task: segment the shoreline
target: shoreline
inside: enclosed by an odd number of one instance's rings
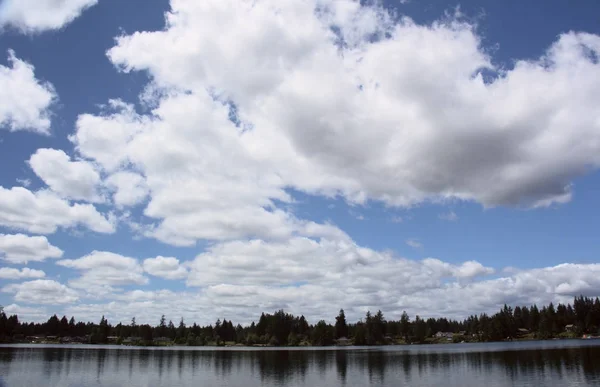
[[[77,342],[63,343],[54,341],[36,342],[22,342],[0,343],[0,347],[24,346],[31,347],[39,346],[64,347],[84,347],[97,348],[101,347],[116,348],[178,348],[201,349],[205,348],[210,350],[227,348],[232,349],[303,349],[320,348],[342,349],[346,348],[351,349],[359,348],[363,349],[389,347],[404,347],[441,346],[453,346],[463,344],[498,344],[538,342],[575,341],[587,342],[592,341],[600,341],[600,336],[584,337],[567,337],[543,339],[531,338],[496,341],[466,341],[460,342],[434,341],[422,343],[396,343],[376,345],[340,345],[318,346],[316,345],[276,346],[265,344],[246,345],[242,343],[221,345],[212,344],[199,346],[195,345],[175,344],[176,343],[155,345],[151,344],[134,344],[102,343],[87,343]]]

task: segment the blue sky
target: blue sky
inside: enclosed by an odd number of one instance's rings
[[[600,25],[597,20],[600,4],[584,1],[576,7],[562,1],[451,1],[367,2],[293,1],[285,5],[265,0],[250,8],[244,0],[199,5],[187,0],[170,5],[168,1],[71,0],[58,5],[43,0],[37,8],[11,0],[0,1],[1,87],[10,92],[0,92],[0,160],[0,211],[0,304],[26,319],[39,320],[54,312],[96,321],[103,313],[113,320],[129,321],[132,315],[151,322],[162,314],[205,322],[221,316],[247,322],[262,311],[278,308],[330,320],[342,306],[352,318],[379,308],[393,317],[405,310],[412,314],[461,316],[492,310],[503,303],[560,302],[580,293],[596,296],[600,290],[598,252],[600,173],[600,117],[595,107],[600,100]],[[241,126],[226,120],[228,108],[235,103]],[[171,22],[165,27],[165,13],[171,12]],[[476,294],[468,303],[456,301]],[[361,88],[345,89],[357,81]]]

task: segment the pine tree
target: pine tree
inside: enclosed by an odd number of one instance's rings
[[[406,343],[409,343],[410,327],[410,319],[406,311],[403,311],[403,312],[400,319],[400,331]]]
[[[344,311],[343,309],[340,309],[338,316],[336,317],[335,330],[335,338],[337,339],[343,337],[347,337],[348,335],[348,328]]]
[[[160,320],[157,332],[158,333],[158,337],[165,337],[167,333],[167,328],[165,315],[162,315]]]
[[[186,328],[183,317],[181,317],[180,322],[177,329],[176,336],[176,342],[180,344],[184,343],[187,337],[186,332]]]
[[[421,343],[425,342],[426,334],[426,324],[424,320],[422,320],[418,315],[415,317],[414,328],[414,335],[417,342]]]

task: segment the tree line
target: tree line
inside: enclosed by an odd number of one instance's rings
[[[584,334],[600,334],[600,300],[581,296],[575,298],[572,304],[547,305],[540,308],[536,305],[510,307],[506,305],[494,315],[483,314],[470,316],[462,321],[444,318],[422,318],[417,315],[412,319],[405,311],[398,320],[387,320],[380,310],[375,313],[367,312],[365,317],[354,323],[347,322],[344,310],[340,310],[333,325],[322,320],[313,325],[308,323],[304,316],[295,316],[280,310],[272,314],[262,313],[258,321],[245,326],[224,319],[208,325],[187,324],[182,317],[176,325],[162,316],[157,325],[138,324],[134,316],[129,324],[111,325],[103,315],[98,323],[76,321],[74,317],[69,318],[53,315],[45,323],[20,322],[17,315],[7,316],[0,306],[0,342],[22,342],[37,338],[66,342],[73,341],[97,344],[111,343],[143,345],[172,344],[196,346],[209,345],[256,345],[287,346],[310,345],[325,346],[337,343],[360,345],[379,345],[399,343],[423,343],[435,341],[436,334],[446,340],[483,342],[509,340],[525,336],[529,338],[546,339],[557,337],[579,337]]]

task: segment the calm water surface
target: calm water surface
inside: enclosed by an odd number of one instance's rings
[[[474,387],[527,386],[600,386],[600,341],[551,341],[511,343],[374,347],[368,348],[287,349],[279,350],[268,349],[196,348],[179,347],[149,349],[129,347],[59,346],[0,346],[0,387],[41,386],[78,387],[109,386],[151,387],[156,386],[312,386],[446,386]]]

